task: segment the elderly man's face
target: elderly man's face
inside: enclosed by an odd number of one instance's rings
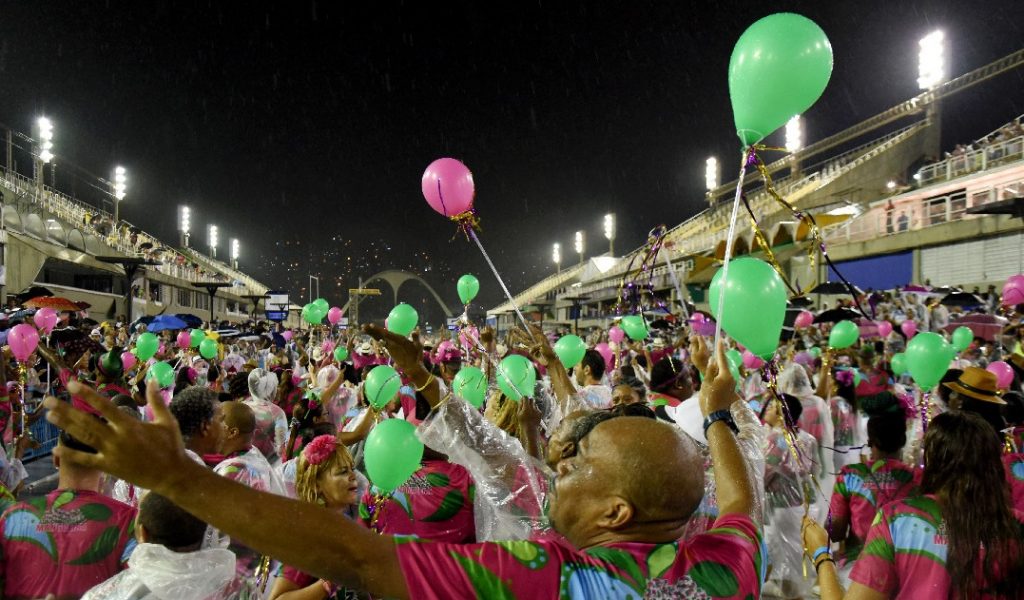
[[[613,388],[612,399],[612,404],[617,406],[636,403],[640,402],[639,394],[629,385],[620,385]]]

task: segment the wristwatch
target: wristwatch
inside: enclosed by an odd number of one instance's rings
[[[711,413],[704,419],[703,426],[705,437],[707,437],[707,431],[716,421],[724,421],[734,433],[738,433],[738,428],[731,414],[730,410],[726,409],[722,409]]]

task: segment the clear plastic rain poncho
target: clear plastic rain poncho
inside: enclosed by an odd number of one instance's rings
[[[272,465],[280,464],[288,437],[288,420],[284,411],[273,402],[278,389],[278,378],[275,373],[258,368],[250,372],[247,380],[250,397],[243,402],[253,410],[256,421],[256,428],[253,438],[253,444]]]
[[[764,451],[766,443],[765,430],[757,416],[741,398],[730,406],[730,411],[739,431],[737,438],[741,452],[751,472],[756,506],[753,514],[756,525],[763,523],[764,506],[764,480],[765,468]],[[687,539],[708,530],[719,515],[716,486],[709,448],[698,443],[703,452],[705,473],[704,484],[704,495],[701,502],[687,524],[683,537]]]
[[[810,517],[821,523],[825,516],[822,510],[822,499],[815,488],[811,476],[816,468],[812,458],[818,454],[816,439],[806,432],[799,430],[791,433],[779,428],[767,428],[767,448],[765,454],[765,485],[766,519],[764,529],[764,539],[768,549],[768,560],[771,570],[770,577],[771,587],[778,586],[783,597],[799,597],[808,594],[813,581],[803,577],[803,555],[801,533],[802,516],[809,510]],[[790,445],[795,435],[796,449]],[[810,502],[809,507],[805,507],[805,500]]]
[[[823,399],[816,395],[805,367],[798,364],[791,364],[778,376],[778,390],[782,393],[789,394],[799,399],[803,408],[798,423],[799,429],[811,435],[817,443],[811,458],[814,464],[811,470],[821,490],[830,491],[834,484],[836,470],[833,464],[834,450],[834,427],[829,406]]]
[[[235,576],[235,554],[225,549],[206,549],[193,552],[177,553],[161,545],[144,543],[137,546],[128,561],[128,569],[91,589],[83,596],[83,600],[254,600],[261,597],[252,581]]]
[[[477,541],[514,540],[534,539],[551,530],[545,512],[550,472],[541,462],[528,455],[519,440],[487,421],[479,411],[460,397],[452,395],[450,399],[435,409],[417,429],[417,435],[423,443],[438,452],[448,455],[450,462],[463,466],[473,477],[475,484],[474,513]],[[442,384],[441,396],[448,393]]]

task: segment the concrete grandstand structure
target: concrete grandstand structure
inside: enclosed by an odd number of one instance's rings
[[[863,288],[885,289],[928,280],[935,285],[976,286],[998,284],[1024,268],[1024,224],[1019,207],[1024,189],[1024,134],[1020,116],[983,138],[980,147],[940,157],[941,99],[1024,64],[1023,50],[942,84],[858,124],[766,165],[779,192],[796,209],[813,215],[823,231],[829,256],[845,276]],[[665,247],[644,277],[659,300],[677,312],[680,298],[669,274],[669,260],[681,279],[684,299],[706,309],[706,288],[725,255],[735,181],[708,191],[709,208],[667,231]],[[604,256],[546,278],[514,297],[517,305],[547,305],[546,324],[608,325],[616,315],[614,307],[625,277],[640,261],[643,247],[621,257]],[[792,214],[765,192],[760,176],[748,176],[743,189],[776,258],[791,281],[804,289],[835,278],[816,256],[808,227],[794,221]],[[742,210],[733,241],[733,256],[765,257]],[[487,311],[489,321],[502,329],[513,325],[512,303],[506,302]]]

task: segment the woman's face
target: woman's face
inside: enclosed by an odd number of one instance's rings
[[[317,478],[317,483],[327,507],[334,508],[341,508],[357,504],[359,500],[356,474],[351,464],[343,461],[337,461],[332,467],[320,473]]]
[[[612,398],[612,403],[614,406],[638,403],[640,400],[638,394],[630,385],[618,385],[613,389]]]
[[[781,422],[777,411],[778,401],[770,400],[764,414],[764,422],[771,427],[777,427]]]

